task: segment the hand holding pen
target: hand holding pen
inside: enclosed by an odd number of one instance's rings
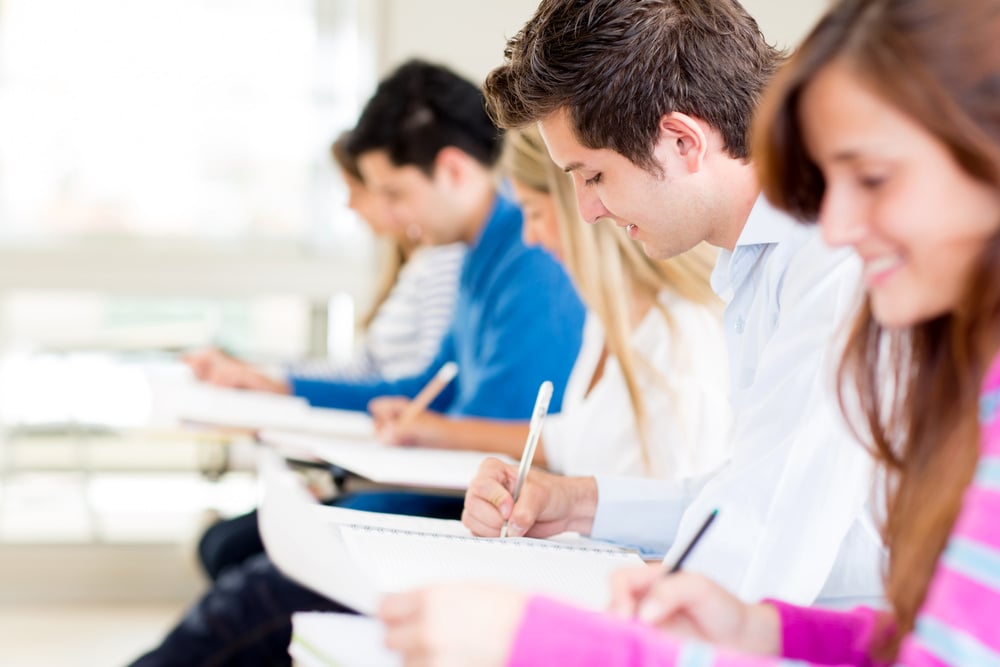
[[[369,403],[368,409],[375,421],[376,434],[382,441],[394,444],[408,444],[402,434],[406,434],[409,426],[425,415],[427,409],[434,400],[458,374],[458,365],[454,362],[444,363],[433,377],[411,401],[401,397],[379,397]]]
[[[520,462],[514,488],[512,493],[513,501],[516,504],[531,465],[540,436],[543,423],[547,413],[553,390],[552,382],[546,381],[540,385],[533,410],[527,438]],[[507,537],[510,522],[505,521],[500,532],[501,539]]]

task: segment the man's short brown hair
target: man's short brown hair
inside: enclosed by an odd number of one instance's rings
[[[507,44],[504,64],[489,74],[484,87],[490,113],[501,128],[520,127],[540,120],[560,109],[568,110],[576,136],[587,148],[615,150],[646,170],[658,171],[652,156],[661,116],[677,111],[701,119],[721,133],[726,151],[735,158],[749,158],[749,128],[760,96],[784,56],[766,42],[756,22],[736,0],[543,0],[533,17]]]

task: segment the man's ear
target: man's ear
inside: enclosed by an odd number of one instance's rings
[[[709,139],[703,122],[689,115],[677,112],[672,112],[661,117],[659,124],[659,140],[657,144],[658,156],[662,161],[668,161],[683,164],[689,173],[697,173],[702,169],[709,149]]]
[[[453,186],[463,182],[469,157],[460,149],[450,146],[446,146],[440,150],[435,158],[433,169],[433,180],[443,184]]]

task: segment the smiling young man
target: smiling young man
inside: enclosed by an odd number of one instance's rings
[[[534,471],[515,505],[510,493],[515,471],[495,460],[486,463],[467,493],[464,521],[476,534],[495,535],[508,518],[514,535],[544,536],[568,529],[661,552],[687,542],[713,508],[720,516],[685,566],[707,574],[747,600],[773,596],[808,604],[819,598],[835,603],[880,596],[881,547],[867,504],[872,482],[870,461],[841,420],[830,367],[837,353],[832,339],[855,309],[859,268],[847,253],[825,249],[817,233],[776,212],[763,200],[749,152],[749,126],[761,94],[783,57],[766,43],[755,22],[735,0],[543,0],[534,17],[508,44],[505,64],[490,74],[485,86],[490,111],[503,128],[538,123],[553,160],[573,176],[581,211],[588,222],[610,220],[657,258],[671,257],[705,241],[722,249],[711,285],[727,303],[725,319],[732,383],[734,456],[712,476],[675,483],[605,477],[566,478]]]

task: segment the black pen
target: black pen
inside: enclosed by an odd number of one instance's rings
[[[680,571],[683,564],[707,530],[718,514],[719,510],[715,508],[708,516],[693,538],[672,566],[665,569],[665,574],[669,575]]]

